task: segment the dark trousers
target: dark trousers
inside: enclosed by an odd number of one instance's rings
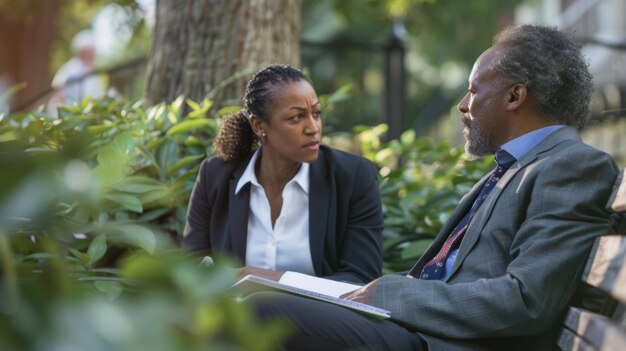
[[[284,346],[285,350],[321,350],[325,351],[338,350],[426,350],[423,340],[416,334],[388,320],[378,321],[343,307],[320,301],[276,292],[260,292],[252,295],[248,298],[254,303],[256,315],[264,321],[279,320],[287,320],[293,327],[293,333]]]

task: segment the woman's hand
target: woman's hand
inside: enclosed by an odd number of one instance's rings
[[[246,266],[238,269],[238,273],[242,276],[249,275],[247,274],[259,276],[270,280],[279,281],[282,276],[285,272],[277,271],[273,271],[265,269],[250,266]]]

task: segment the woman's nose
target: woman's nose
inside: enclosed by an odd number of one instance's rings
[[[304,130],[306,134],[314,134],[319,132],[319,126],[318,122],[314,119],[312,115],[308,115],[310,116],[307,119],[307,123]]]

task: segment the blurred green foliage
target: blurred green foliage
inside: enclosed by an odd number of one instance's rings
[[[218,118],[206,118],[211,105],[208,100],[197,103],[180,99],[169,105],[161,104],[145,109],[138,103],[131,104],[109,99],[94,101],[86,99],[81,104],[60,108],[58,118],[37,112],[4,116],[0,122],[0,218],[0,256],[2,265],[0,291],[0,349],[6,350],[74,349],[83,350],[137,350],[274,349],[276,341],[290,330],[281,324],[257,324],[247,306],[224,296],[236,277],[227,264],[217,267],[202,267],[179,251],[177,241],[184,225],[186,204],[201,160],[212,152],[209,142],[218,129]],[[183,104],[191,111],[183,116]]]
[[[220,117],[238,107],[231,106],[215,112],[209,99],[198,103],[179,99],[172,103],[143,108],[140,102],[131,103],[110,99],[86,100],[77,105],[59,108],[58,117],[36,112],[2,116],[0,123],[0,240],[1,283],[0,288],[0,344],[3,350],[67,349],[120,350],[270,349],[290,331],[286,324],[260,324],[255,321],[246,303],[239,304],[224,296],[236,277],[227,258],[219,260],[216,267],[200,267],[196,261],[177,248],[184,225],[187,203],[201,160],[213,154],[211,141],[219,129]],[[385,271],[407,270],[430,242],[460,198],[491,164],[491,160],[467,161],[462,150],[405,132],[400,140],[384,141],[386,125],[359,127],[353,135],[363,155],[376,163],[381,175],[380,185],[385,217],[384,245]],[[345,91],[341,90],[332,95],[321,97],[328,109],[345,97]]]

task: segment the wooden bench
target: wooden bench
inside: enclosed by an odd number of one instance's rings
[[[599,237],[595,243],[583,274],[580,291],[584,291],[589,296],[595,297],[585,302],[579,303],[578,307],[569,307],[558,341],[558,349],[565,350],[626,350],[626,184],[625,169],[617,181],[611,198],[609,202],[611,210],[615,213],[614,224],[610,235]]]

